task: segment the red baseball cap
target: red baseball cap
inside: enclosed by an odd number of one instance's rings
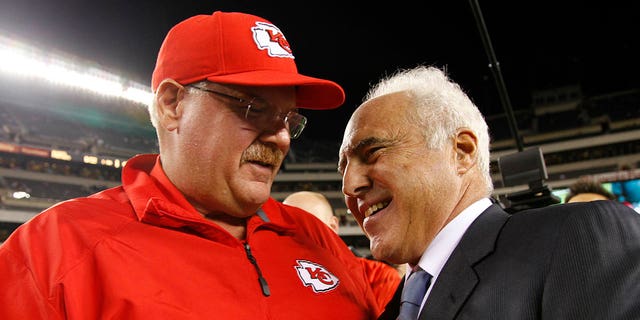
[[[306,76],[298,73],[293,54],[288,42],[281,31],[269,21],[253,15],[235,12],[223,12],[217,11],[210,15],[198,15],[187,19],[174,26],[167,35],[160,49],[152,79],[152,87],[153,93],[164,79],[170,78],[183,85],[204,80],[220,83],[253,86],[297,86],[297,107],[318,110],[337,108],[345,102],[345,93],[341,86],[332,81]]]

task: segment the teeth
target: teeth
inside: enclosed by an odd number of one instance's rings
[[[368,208],[365,212],[365,217],[368,217],[372,215],[376,212],[386,207],[389,203],[390,202],[381,202],[376,204],[375,204]]]

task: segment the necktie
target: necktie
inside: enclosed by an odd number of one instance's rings
[[[432,276],[425,271],[420,269],[414,272],[410,275],[402,292],[400,310],[397,320],[413,320],[417,319],[421,304]]]

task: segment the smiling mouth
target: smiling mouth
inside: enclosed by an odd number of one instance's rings
[[[364,214],[365,218],[369,217],[375,214],[379,211],[387,207],[389,203],[388,201],[384,201],[386,202],[381,202],[373,205],[366,210]]]

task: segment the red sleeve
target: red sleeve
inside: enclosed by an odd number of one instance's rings
[[[58,313],[49,302],[47,295],[40,286],[36,280],[37,275],[25,264],[26,258],[22,256],[21,251],[13,251],[15,245],[19,245],[17,237],[21,236],[21,232],[13,232],[12,240],[4,243],[0,248],[0,307],[0,319],[31,319],[35,320],[40,319],[60,319]]]
[[[401,280],[401,277],[397,270],[391,266],[383,262],[364,258],[359,258],[365,270],[369,282],[376,298],[379,307],[383,309],[393,296]]]

